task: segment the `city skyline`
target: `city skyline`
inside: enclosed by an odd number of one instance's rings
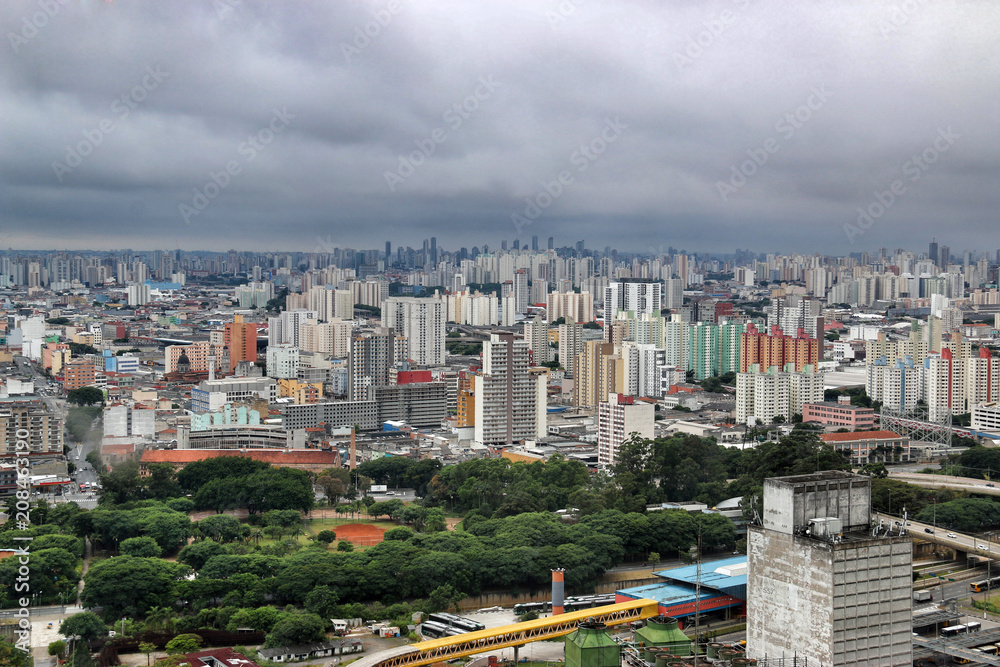
[[[0,60],[1,119],[5,128],[0,164],[0,246],[17,248],[114,246],[261,250],[364,246],[372,238],[438,238],[449,247],[553,236],[631,252],[658,252],[668,244],[695,253],[717,251],[717,242],[769,252],[842,254],[898,247],[903,240],[947,236],[952,248],[976,248],[992,227],[999,134],[995,123],[997,59],[989,28],[999,9],[988,3],[763,6],[740,0],[677,7],[651,3],[514,2],[484,8],[446,1],[417,7],[397,0],[359,4],[288,6],[268,2],[74,3],[15,0],[0,7],[9,56]]]

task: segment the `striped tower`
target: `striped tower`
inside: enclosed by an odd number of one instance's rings
[[[552,615],[564,614],[564,569],[559,568],[551,570],[552,574]]]

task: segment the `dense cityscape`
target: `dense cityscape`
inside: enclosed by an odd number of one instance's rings
[[[0,256],[4,322],[0,491],[8,497],[0,573],[19,582],[18,540],[30,539],[30,565],[53,576],[23,578],[31,607],[58,620],[43,632],[35,619],[31,640],[80,664],[113,664],[128,654],[165,660],[221,645],[261,664],[391,648],[367,640],[374,633],[406,642],[486,631],[495,619],[559,618],[553,571],[567,592],[565,613],[631,602],[649,604],[679,655],[697,656],[690,643],[728,636],[733,650],[763,659],[787,647],[823,665],[839,650],[861,662],[960,653],[910,641],[914,630],[932,638],[974,612],[976,585],[990,590],[988,530],[1000,525],[991,476],[1000,471],[992,446],[1000,438],[999,253],[955,252],[934,240],[923,250],[886,249],[843,257],[737,252],[714,256],[671,248],[651,256],[533,237],[492,247],[448,248],[429,237],[420,247],[328,248],[322,252],[92,251],[7,251]],[[817,564],[775,555],[797,549],[842,549],[861,539],[873,556],[850,552],[858,573],[887,586],[890,597],[850,604],[842,613],[866,615],[865,640],[815,632],[783,588]],[[799,493],[833,495],[787,520],[777,518]],[[23,596],[15,586],[0,592],[3,607],[14,610]],[[960,584],[949,591],[934,575],[943,571]],[[782,632],[773,634],[762,618],[782,618]],[[949,607],[922,607],[937,595],[952,600]],[[845,601],[830,589],[826,604]]]
[[[0,667],[820,667],[1000,665],[1000,422],[1000,188],[998,4],[984,0],[765,3],[746,0],[508,0],[493,3],[393,0],[3,0],[0,8],[0,472]]]

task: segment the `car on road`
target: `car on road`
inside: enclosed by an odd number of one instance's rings
[[[948,538],[952,538],[953,539],[957,538],[957,535],[953,533],[948,533],[947,536]]]
[[[925,533],[934,534],[935,531],[931,528],[924,528],[924,531]]]
[[[995,484],[991,482],[992,483],[988,483],[984,485],[987,487],[991,487],[991,488],[995,487]]]
[[[976,547],[977,549],[986,551],[990,551],[989,546],[981,544],[977,544]]]

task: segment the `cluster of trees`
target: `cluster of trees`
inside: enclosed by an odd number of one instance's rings
[[[701,381],[700,385],[706,392],[715,393],[725,393],[725,385],[732,386],[736,380],[736,372],[731,371],[719,376],[713,376]]]
[[[225,457],[194,462],[177,471],[169,464],[153,464],[147,467],[148,476],[140,476],[138,462],[129,461],[102,475],[100,496],[102,504],[121,505],[148,500],[165,501],[179,511],[189,512],[193,509],[209,509],[221,514],[225,510],[240,507],[247,508],[251,515],[259,515],[274,509],[310,511],[314,505],[312,478],[304,471],[288,468],[273,468],[269,464],[246,457]],[[185,494],[193,494],[193,500],[187,500]]]
[[[17,530],[15,521],[7,521],[0,529],[0,548],[20,548],[25,542],[15,538],[31,537],[31,560],[29,588],[31,595],[39,594],[39,602],[45,604],[74,599],[84,548],[83,540],[72,533],[73,518],[80,510],[75,504],[59,505],[50,509],[44,501],[39,501],[30,514],[31,526],[24,530]],[[25,596],[25,590],[18,591],[16,585],[20,564],[17,558],[0,559],[0,580],[6,583],[0,587],[0,607],[7,608],[19,606],[18,599]],[[13,498],[8,503],[8,511],[12,510]]]
[[[452,597],[494,589],[534,589],[547,587],[552,567],[566,567],[569,586],[588,588],[604,571],[629,557],[644,558],[652,551],[663,553],[686,550],[695,543],[700,529],[704,546],[734,546],[735,525],[722,515],[692,515],[682,511],[626,514],[610,510],[587,517],[570,526],[549,512],[492,519],[475,513],[466,519],[467,530],[418,533],[404,526],[387,531],[384,542],[361,552],[330,552],[320,540],[285,557],[245,552],[229,544],[207,541],[190,544],[179,553],[178,562],[199,574],[190,581],[177,571],[164,569],[158,581],[172,580],[176,597],[193,609],[208,606],[258,607],[266,603],[301,605],[320,614],[341,601],[381,600],[386,602],[418,598],[442,598],[441,587],[450,586]],[[118,613],[128,605],[137,610],[158,605],[157,599],[122,601],[115,591],[126,588],[117,580],[109,592],[99,583],[93,595],[109,595]],[[92,571],[87,576],[87,588],[91,588]],[[126,561],[131,567],[141,558]]]
[[[87,386],[74,389],[68,392],[67,397],[67,401],[72,404],[79,405],[101,405],[104,401],[104,394],[99,388]]]
[[[441,461],[436,459],[426,459],[418,461],[403,457],[379,457],[357,466],[357,473],[370,479],[373,483],[386,485],[395,488],[414,488],[418,496],[425,495],[427,486],[434,477],[442,468]]]
[[[585,465],[578,461],[570,461],[556,454],[546,462],[527,464],[506,459],[477,459],[441,469],[429,482],[424,502],[429,505],[440,505],[463,514],[474,509],[484,514],[501,516],[510,516],[526,512],[553,511],[568,507],[571,494],[589,484],[590,476]]]
[[[995,479],[1000,478],[1000,449],[983,447],[977,445],[964,450],[958,457],[957,463],[961,466],[961,470],[954,473],[969,477],[987,479]]]
[[[967,533],[975,533],[1000,527],[1000,504],[990,498],[959,498],[943,503],[939,502],[930,507],[925,506],[913,516],[918,521],[928,523],[934,522],[939,526]]]

